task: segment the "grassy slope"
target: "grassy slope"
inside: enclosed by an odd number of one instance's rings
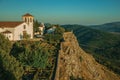
[[[77,25],[63,25],[63,27],[69,30],[73,30],[73,31],[77,37],[80,45],[86,52],[90,53],[94,56],[96,60],[102,64],[107,66],[110,70],[111,69],[117,73],[120,74],[120,49],[119,51],[120,45],[120,37],[119,37],[120,35],[114,34],[113,34],[106,32],[94,29],[92,29],[88,27]]]

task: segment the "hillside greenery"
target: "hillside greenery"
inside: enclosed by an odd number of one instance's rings
[[[112,70],[118,74],[120,74],[120,35],[118,34],[114,34],[103,31],[98,30],[94,29],[92,29],[89,27],[84,26],[80,25],[62,25],[65,29],[66,27],[66,31],[73,31],[77,37],[79,44],[86,52],[92,54],[98,62],[106,66],[111,70]]]
[[[26,66],[30,66],[43,69],[44,68],[46,67],[49,55],[48,50],[47,48],[43,48],[40,44],[42,44],[40,42],[36,42],[24,41],[19,41],[21,42],[16,42],[13,46],[12,51],[11,49],[11,54],[24,65]]]
[[[55,72],[54,71],[56,67],[56,62],[58,54],[59,46],[62,39],[62,36],[65,30],[65,29],[59,26],[60,25],[55,25],[56,27],[55,31],[51,34],[46,33],[42,41],[33,41],[28,39],[20,41],[12,42],[11,42],[7,39],[1,34],[0,35],[0,65],[1,63],[0,70],[0,80],[39,80],[53,80]]]
[[[23,76],[23,80],[34,80],[32,79],[36,76],[37,79],[39,79],[38,73],[44,75],[43,77],[47,76],[44,74],[47,74],[49,71],[48,77],[46,78],[51,78],[50,75],[54,72],[50,71],[49,70],[53,70],[52,69],[54,65],[54,63],[53,65],[51,59],[54,59],[56,54],[57,50],[54,46],[49,44],[45,42],[35,41],[20,41],[15,43],[14,42],[13,48],[11,50],[10,54],[14,56],[22,65],[24,68],[25,73],[24,73],[25,75]],[[47,68],[48,70],[48,72],[45,71]]]

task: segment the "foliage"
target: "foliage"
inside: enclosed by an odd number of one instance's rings
[[[47,30],[52,27],[52,24],[48,23],[45,23],[45,29]]]
[[[49,56],[48,51],[47,49],[43,49],[40,45],[40,42],[29,42],[25,41],[27,42],[17,42],[15,43],[13,48],[11,52],[11,54],[15,56],[23,65],[28,65],[34,67],[41,68],[45,68],[47,65],[47,61]],[[15,53],[18,52],[17,54]]]
[[[116,34],[114,34],[98,30],[94,29],[92,29],[89,27],[78,25],[63,25],[63,27],[64,27],[68,30],[73,30],[73,31],[77,37],[79,44],[86,52],[92,54],[98,62],[106,66],[111,70],[115,71],[116,73],[120,74],[120,49],[119,50],[120,46],[120,37],[119,37],[120,35]]]
[[[30,35],[26,33],[23,35],[23,39],[30,39]]]
[[[56,26],[55,32],[54,30],[54,33],[50,34],[45,34],[45,39],[47,42],[56,46],[59,42],[60,44],[60,40],[61,41],[63,37],[63,34],[65,31],[66,30],[58,25],[54,25]]]
[[[34,76],[33,80],[37,80],[39,78],[38,75],[39,77],[39,72],[37,71]]]
[[[3,50],[5,50],[8,54],[9,52],[10,51],[12,47],[11,42],[7,39],[5,39],[4,35],[0,34],[0,49]]]
[[[59,26],[61,25],[55,25],[56,27],[55,34],[58,34],[62,36],[65,31],[65,29],[61,27]]]
[[[47,34],[45,36],[45,40],[49,43],[55,45],[56,46],[59,42],[60,44],[61,37],[63,37],[59,35]]]
[[[40,31],[39,30],[40,23],[36,20],[37,21],[34,21],[33,27],[33,31],[36,32]]]
[[[56,56],[57,51],[55,47],[50,44],[46,43],[47,42],[34,41],[30,41],[24,40],[26,41],[21,41],[14,43],[13,47],[10,53],[15,57],[16,57],[16,59],[20,61],[24,67],[25,71],[28,72],[27,74],[23,76],[23,80],[30,80],[34,79],[35,80],[39,78],[40,80],[40,77],[45,77],[46,79],[50,78],[49,79],[53,76],[51,76],[52,72],[52,68],[53,69],[55,64],[52,63],[55,63],[55,60],[54,60]],[[30,72],[31,74],[28,73]],[[46,76],[47,73],[47,78]]]
[[[7,77],[7,79],[5,80],[21,80],[22,78],[23,72],[24,72],[23,68],[17,60],[16,62],[16,59],[12,56],[9,55],[5,52],[1,50],[0,51],[0,57],[1,61],[0,64],[2,64],[2,68],[6,71],[4,71],[5,74],[3,75]],[[8,72],[10,73],[5,73]]]
[[[0,76],[1,74],[0,79],[3,80],[21,80],[22,78],[23,73],[24,71],[22,66],[21,65],[13,56],[9,55],[9,51],[11,50],[11,45],[10,41],[9,41],[6,39],[5,38],[3,35],[0,35],[0,45],[1,43],[0,48],[0,65],[1,63],[0,70]]]

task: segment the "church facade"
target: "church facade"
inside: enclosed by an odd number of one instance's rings
[[[23,14],[22,19],[24,21],[18,21],[10,22],[12,21],[6,22],[0,22],[0,33],[2,34],[11,41],[23,40],[27,35],[31,40],[33,37],[33,23],[34,17],[30,14],[28,13],[24,15]]]

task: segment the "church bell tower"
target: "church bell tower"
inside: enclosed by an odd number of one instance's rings
[[[33,37],[33,27],[34,17],[30,14],[28,13],[22,16],[22,18],[23,22],[27,23],[28,27],[28,32],[30,36],[31,40]]]
[[[29,24],[33,24],[34,17],[30,14],[28,13],[22,16],[23,21],[29,25]]]

